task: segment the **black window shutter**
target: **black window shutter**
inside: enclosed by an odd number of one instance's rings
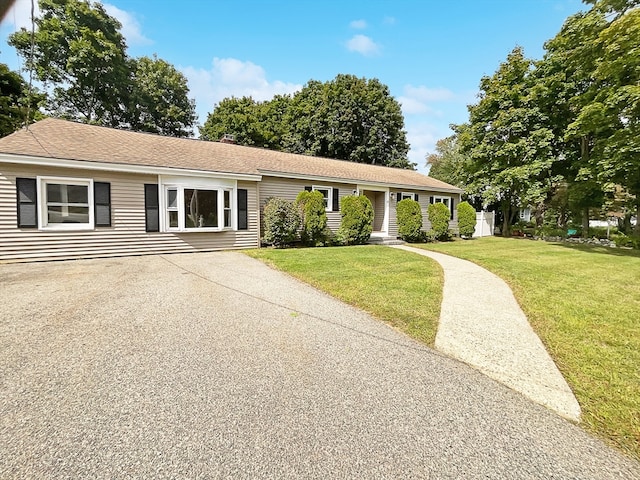
[[[17,224],[19,228],[37,228],[37,190],[36,179],[30,178],[16,178],[17,206]]]
[[[237,213],[238,217],[238,230],[248,230],[248,191],[245,189],[237,189],[238,209]]]
[[[419,194],[416,193],[415,196],[415,201],[419,201]]]
[[[306,191],[311,192],[312,190],[312,186],[305,186],[304,189]]]
[[[147,232],[159,232],[159,205],[158,184],[144,184],[145,194],[145,226]]]
[[[453,197],[451,197],[450,204],[450,217],[452,221],[454,217],[454,203],[455,201]]]
[[[432,204],[434,203],[434,198],[435,197],[431,196],[429,198],[429,203]]]
[[[339,211],[339,189],[337,188],[333,188],[332,201],[332,211]]]
[[[98,227],[111,227],[111,215],[110,192],[110,183],[106,182],[94,182],[94,197],[95,225]]]

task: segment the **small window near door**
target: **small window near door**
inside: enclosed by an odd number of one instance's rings
[[[331,211],[333,204],[333,200],[332,196],[333,190],[331,187],[317,186],[312,186],[313,191],[319,191],[323,196],[324,204],[326,211]]]
[[[406,199],[416,200],[417,202],[418,196],[418,195],[414,193],[408,192],[399,192],[398,195],[398,202],[399,202]]]
[[[444,197],[434,196],[433,199],[433,203],[442,203],[446,205],[449,210],[451,207],[451,198],[449,197]]]

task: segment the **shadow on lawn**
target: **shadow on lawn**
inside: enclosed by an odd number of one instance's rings
[[[610,255],[619,256],[640,258],[640,251],[623,248],[616,248],[585,244],[576,244],[565,242],[555,242],[553,244],[561,247],[590,253],[600,253]]]

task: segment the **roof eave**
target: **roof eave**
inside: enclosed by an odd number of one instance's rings
[[[350,178],[302,174],[268,170],[264,169],[259,169],[260,173],[265,176],[306,180],[339,183],[350,183],[363,186],[380,187],[385,187],[397,189],[417,189],[437,192],[458,193],[463,193],[463,190],[457,187],[446,187],[430,186],[389,182],[381,182]]]
[[[75,168],[124,173],[133,173],[159,175],[164,174],[198,176],[209,176],[213,175],[223,178],[230,178],[239,180],[258,181],[262,180],[262,175],[258,174],[253,174],[229,172],[224,172],[212,170],[201,170],[173,167],[165,167],[125,164],[73,159],[66,159],[14,154],[0,153],[0,162],[4,162],[16,164],[58,167],[63,168]]]

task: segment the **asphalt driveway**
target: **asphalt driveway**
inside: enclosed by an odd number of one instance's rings
[[[625,458],[559,416],[464,365],[411,340],[365,314],[236,252],[155,256],[0,266],[0,478],[461,478],[640,478],[640,464]]]

